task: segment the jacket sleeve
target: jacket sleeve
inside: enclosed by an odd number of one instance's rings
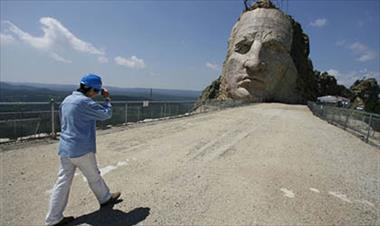
[[[106,100],[105,104],[99,104],[96,102],[92,100],[90,100],[85,102],[84,107],[85,113],[90,119],[99,120],[103,121],[108,119],[112,117],[112,107],[109,101],[107,102]]]

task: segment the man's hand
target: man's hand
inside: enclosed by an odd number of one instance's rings
[[[105,88],[103,88],[101,92],[101,95],[105,98],[110,98],[110,96],[109,91]]]
[[[106,101],[111,101],[110,92],[109,94],[108,89],[104,89],[106,88],[102,89],[102,95]]]

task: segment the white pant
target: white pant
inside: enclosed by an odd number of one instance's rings
[[[88,153],[88,154],[75,158],[60,157],[60,167],[57,180],[50,198],[49,208],[48,213],[45,220],[45,225],[53,225],[57,223],[63,219],[63,212],[68,202],[69,192],[75,172],[77,166],[86,178],[91,189],[95,195],[100,204],[104,203],[111,198],[111,194],[108,188],[100,174],[100,172],[98,169],[95,154],[92,152]]]

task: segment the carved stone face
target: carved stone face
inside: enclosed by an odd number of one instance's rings
[[[292,40],[292,27],[289,18],[279,11],[275,9],[269,9],[260,8],[244,13],[234,27],[229,42],[227,57],[223,67],[222,78],[222,86],[226,88],[227,95],[233,99],[238,99],[252,101],[263,101],[268,100],[292,102],[296,98],[295,89],[297,74],[297,70],[290,55]]]

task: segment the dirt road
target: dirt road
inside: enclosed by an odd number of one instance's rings
[[[265,225],[369,225],[380,224],[379,214],[380,202],[380,151],[347,132],[313,116],[306,106],[275,104],[259,104],[197,115],[178,119],[142,124],[132,127],[117,128],[98,133],[97,141],[98,147],[97,157],[103,175],[111,190],[122,192],[123,201],[110,208],[101,209],[79,171],[75,177],[65,215],[73,215],[78,219],[71,225],[252,225],[256,224]],[[49,144],[40,143],[27,145],[16,150],[1,151],[1,225],[42,225],[47,210],[50,191],[55,181],[58,167],[57,142]]]

